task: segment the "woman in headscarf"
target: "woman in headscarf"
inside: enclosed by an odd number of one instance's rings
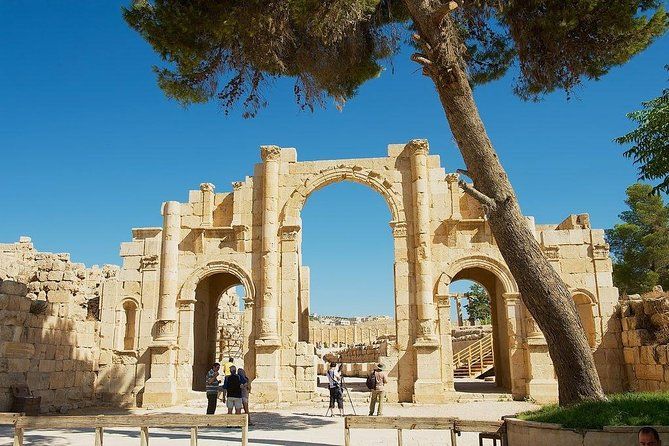
[[[248,424],[253,425],[250,418],[249,410],[248,406],[249,402],[249,395],[251,391],[251,384],[244,370],[240,368],[237,372],[240,377],[240,379],[243,384],[241,385],[242,399],[242,404],[244,413],[246,413],[248,417]]]

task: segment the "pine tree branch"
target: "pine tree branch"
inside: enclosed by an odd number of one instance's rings
[[[496,204],[494,200],[476,189],[472,186],[462,180],[458,180],[458,184],[463,190],[467,194],[471,196],[481,203],[484,208],[486,212],[490,212],[496,208]]]

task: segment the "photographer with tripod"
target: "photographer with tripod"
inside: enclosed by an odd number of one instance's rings
[[[329,369],[326,374],[328,381],[328,386],[330,394],[329,407],[330,417],[334,416],[334,405],[336,400],[340,412],[340,416],[344,416],[343,390],[342,385],[342,377],[337,364],[338,363],[332,362]]]

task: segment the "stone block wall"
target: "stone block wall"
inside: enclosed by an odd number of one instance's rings
[[[99,365],[100,325],[98,320],[99,303],[104,283],[115,276],[118,269],[112,266],[86,268],[83,264],[72,262],[68,253],[39,252],[35,249],[29,237],[21,237],[18,243],[0,244],[0,411],[9,411],[12,401],[12,386],[26,384],[36,396],[42,396],[41,407],[42,412],[62,411],[97,403],[96,387],[100,379]]]
[[[0,282],[0,411],[9,411],[13,400],[12,386],[27,384],[35,396],[41,396],[41,412],[66,411],[73,408],[89,406],[96,402],[95,391],[99,332],[97,320],[84,320],[61,315],[62,302],[42,302],[26,297],[29,288],[23,283],[5,280]]]
[[[669,294],[658,289],[642,297],[638,295],[630,296],[620,302],[620,319],[622,327],[621,335],[623,347],[623,353],[630,391],[664,391],[669,390]]]

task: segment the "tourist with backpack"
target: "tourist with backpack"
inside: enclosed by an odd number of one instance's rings
[[[379,362],[374,371],[368,376],[366,383],[367,387],[371,392],[369,416],[375,415],[374,414],[375,407],[378,401],[378,406],[376,416],[382,416],[382,406],[384,395],[384,386],[387,382],[387,376],[384,371],[385,365]]]
[[[334,416],[333,408],[336,400],[340,413],[340,416],[344,417],[343,404],[343,393],[341,375],[337,363],[332,362],[329,369],[326,374],[328,379],[328,386],[330,394],[329,406],[330,412],[330,416]]]

